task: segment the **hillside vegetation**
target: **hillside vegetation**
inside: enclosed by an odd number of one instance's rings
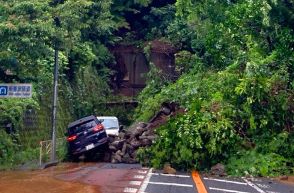
[[[146,121],[153,115],[163,102],[169,101],[178,103],[186,109],[186,113],[173,118],[165,125],[157,129],[158,134],[160,137],[150,149],[142,149],[142,154],[151,158],[150,164],[156,167],[162,167],[164,163],[168,162],[179,168],[208,168],[213,164],[220,162],[226,164],[228,172],[235,175],[244,175],[248,174],[266,176],[293,173],[294,155],[294,125],[294,63],[293,2],[287,1],[199,1],[179,0],[176,4],[176,17],[168,27],[168,37],[176,45],[183,45],[177,56],[176,66],[181,76],[177,81],[172,82],[151,78],[148,85],[139,97],[141,104],[137,112],[137,119]]]
[[[62,138],[67,122],[89,114],[115,114],[129,123],[132,112],[127,109],[108,109],[103,103],[120,98],[112,95],[110,83],[115,72],[110,68],[115,62],[109,48],[117,44],[130,44],[143,48],[148,59],[149,53],[147,41],[160,40],[173,44],[178,51],[176,55],[176,66],[177,80],[166,76],[152,64],[146,87],[138,97],[140,103],[134,114],[134,121],[147,121],[157,112],[163,102],[175,102],[185,109],[185,113],[172,118],[164,125],[156,130],[160,137],[151,148],[140,150],[140,157],[154,167],[161,167],[167,162],[180,169],[207,169],[212,165],[220,162],[225,164],[229,173],[235,175],[256,175],[267,176],[294,173],[294,90],[294,0],[260,0],[256,1],[240,0],[171,0],[167,1],[157,0],[82,0],[14,0],[8,1],[0,0],[0,82],[32,82],[34,86],[33,98],[29,100],[0,99],[0,127],[12,122],[16,132],[10,136],[5,132],[0,131],[0,164],[9,167],[37,157],[37,149],[38,141],[50,138],[50,116],[53,75],[53,58],[56,47],[60,52],[60,84],[58,136]],[[33,112],[38,115],[39,128],[24,141],[25,134],[22,117],[26,112]],[[14,75],[6,75],[7,69]]]

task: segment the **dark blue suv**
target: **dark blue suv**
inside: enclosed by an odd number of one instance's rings
[[[68,125],[67,133],[68,149],[69,155],[73,158],[77,158],[81,155],[88,152],[92,152],[96,150],[101,146],[107,143],[108,140],[106,132],[103,126],[99,120],[94,116],[90,116],[83,118],[73,122]]]

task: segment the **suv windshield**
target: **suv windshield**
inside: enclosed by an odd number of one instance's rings
[[[91,121],[81,123],[81,124],[76,125],[68,129],[68,131],[69,135],[78,133],[91,128],[95,127],[98,124],[93,120],[89,120]]]
[[[104,119],[103,123],[102,121],[103,126],[107,129],[118,129],[119,125],[118,126],[118,121],[115,119]]]

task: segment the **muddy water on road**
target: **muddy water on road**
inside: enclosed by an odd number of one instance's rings
[[[90,184],[84,184],[73,180],[71,181],[66,181],[62,180],[56,178],[56,176],[66,174],[71,172],[78,171],[82,167],[89,165],[90,166],[95,164],[87,163],[64,163],[66,164],[61,164],[56,167],[50,168],[44,170],[36,171],[14,171],[6,172],[0,171],[0,192],[3,193],[74,193],[72,192],[79,193],[101,193],[98,186],[88,185]]]

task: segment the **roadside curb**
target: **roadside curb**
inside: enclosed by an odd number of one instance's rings
[[[52,161],[54,162],[50,162],[42,164],[40,167],[41,170],[54,166],[58,165],[59,161]]]

